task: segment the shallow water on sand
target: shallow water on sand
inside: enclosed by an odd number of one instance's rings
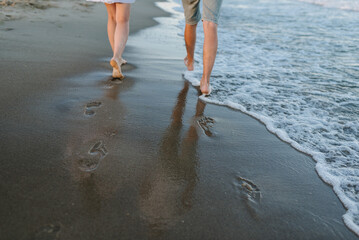
[[[346,224],[359,235],[359,81],[359,29],[357,25],[359,18],[359,1],[337,1],[331,0],[315,1],[265,0],[259,1],[239,0],[226,0],[223,5],[219,29],[219,48],[215,68],[212,75],[212,87],[214,91],[206,101],[236,108],[257,118],[265,124],[269,130],[297,149],[311,155],[317,162],[316,169],[322,179],[333,186],[335,192],[348,210],[344,217]],[[199,61],[194,72],[186,72],[184,77],[197,86],[201,77],[201,48],[197,46],[195,58]],[[199,25],[198,44],[203,42],[202,29]],[[183,26],[183,19],[178,26]],[[181,11],[180,6],[176,10]]]

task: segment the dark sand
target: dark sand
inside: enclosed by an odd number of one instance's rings
[[[293,149],[268,132],[262,124],[248,116],[224,107],[206,104],[198,99],[198,91],[182,79],[184,48],[179,36],[153,35],[149,29],[131,38],[125,55],[130,64],[123,69],[127,77],[124,81],[111,82],[107,58],[111,53],[107,42],[105,25],[106,17],[103,6],[97,5],[87,11],[67,10],[67,17],[55,17],[64,12],[57,8],[46,10],[54,19],[55,23],[26,19],[1,24],[0,47],[1,94],[0,143],[1,157],[0,180],[0,239],[200,239],[358,239],[344,225],[342,218],[345,210],[329,186],[323,183],[314,170],[315,164],[311,158]],[[151,17],[165,14],[155,7],[152,0],[140,0],[134,5],[132,17],[132,32],[155,24]]]

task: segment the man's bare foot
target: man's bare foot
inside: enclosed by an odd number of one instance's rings
[[[184,60],[184,63],[187,68],[188,71],[193,71],[194,69],[194,62],[193,60],[191,61],[190,62],[187,55]]]
[[[210,95],[211,91],[211,88],[209,82],[202,79],[200,83],[200,89],[203,95]]]
[[[118,69],[114,68],[113,69],[112,77],[118,79],[123,79],[124,77],[124,76],[121,71],[117,70]]]

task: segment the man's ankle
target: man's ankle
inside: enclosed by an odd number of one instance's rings
[[[210,80],[211,79],[207,78],[202,77],[201,82],[201,84],[209,84]]]
[[[191,63],[195,62],[194,61],[194,58],[189,56],[188,54],[186,57],[188,62]]]

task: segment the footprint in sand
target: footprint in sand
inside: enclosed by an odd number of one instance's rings
[[[102,141],[100,141],[95,144],[93,146],[89,151],[89,154],[94,154],[99,153],[103,155],[106,155],[107,153],[107,151]]]
[[[99,141],[92,146],[88,152],[88,156],[84,157],[82,157],[78,160],[79,168],[81,171],[90,172],[96,170],[100,164],[101,160],[105,158],[108,152],[105,146],[102,141]]]
[[[49,224],[42,227],[36,232],[34,240],[54,240],[59,238],[59,234],[61,229],[61,226],[58,224]]]
[[[97,101],[92,101],[94,102],[87,103],[85,107],[85,115],[89,116],[93,116],[95,113],[96,112],[92,109],[100,107],[102,104],[101,102]]]
[[[214,119],[210,118],[211,117],[202,116],[201,118],[197,120],[197,122],[201,128],[208,137],[210,137],[214,134],[211,131],[211,129],[213,126],[215,122]]]
[[[249,180],[246,179],[239,176],[238,176],[235,181],[234,184],[237,190],[239,190],[241,197],[254,203],[259,203],[261,198],[261,193],[259,189],[254,183]]]

